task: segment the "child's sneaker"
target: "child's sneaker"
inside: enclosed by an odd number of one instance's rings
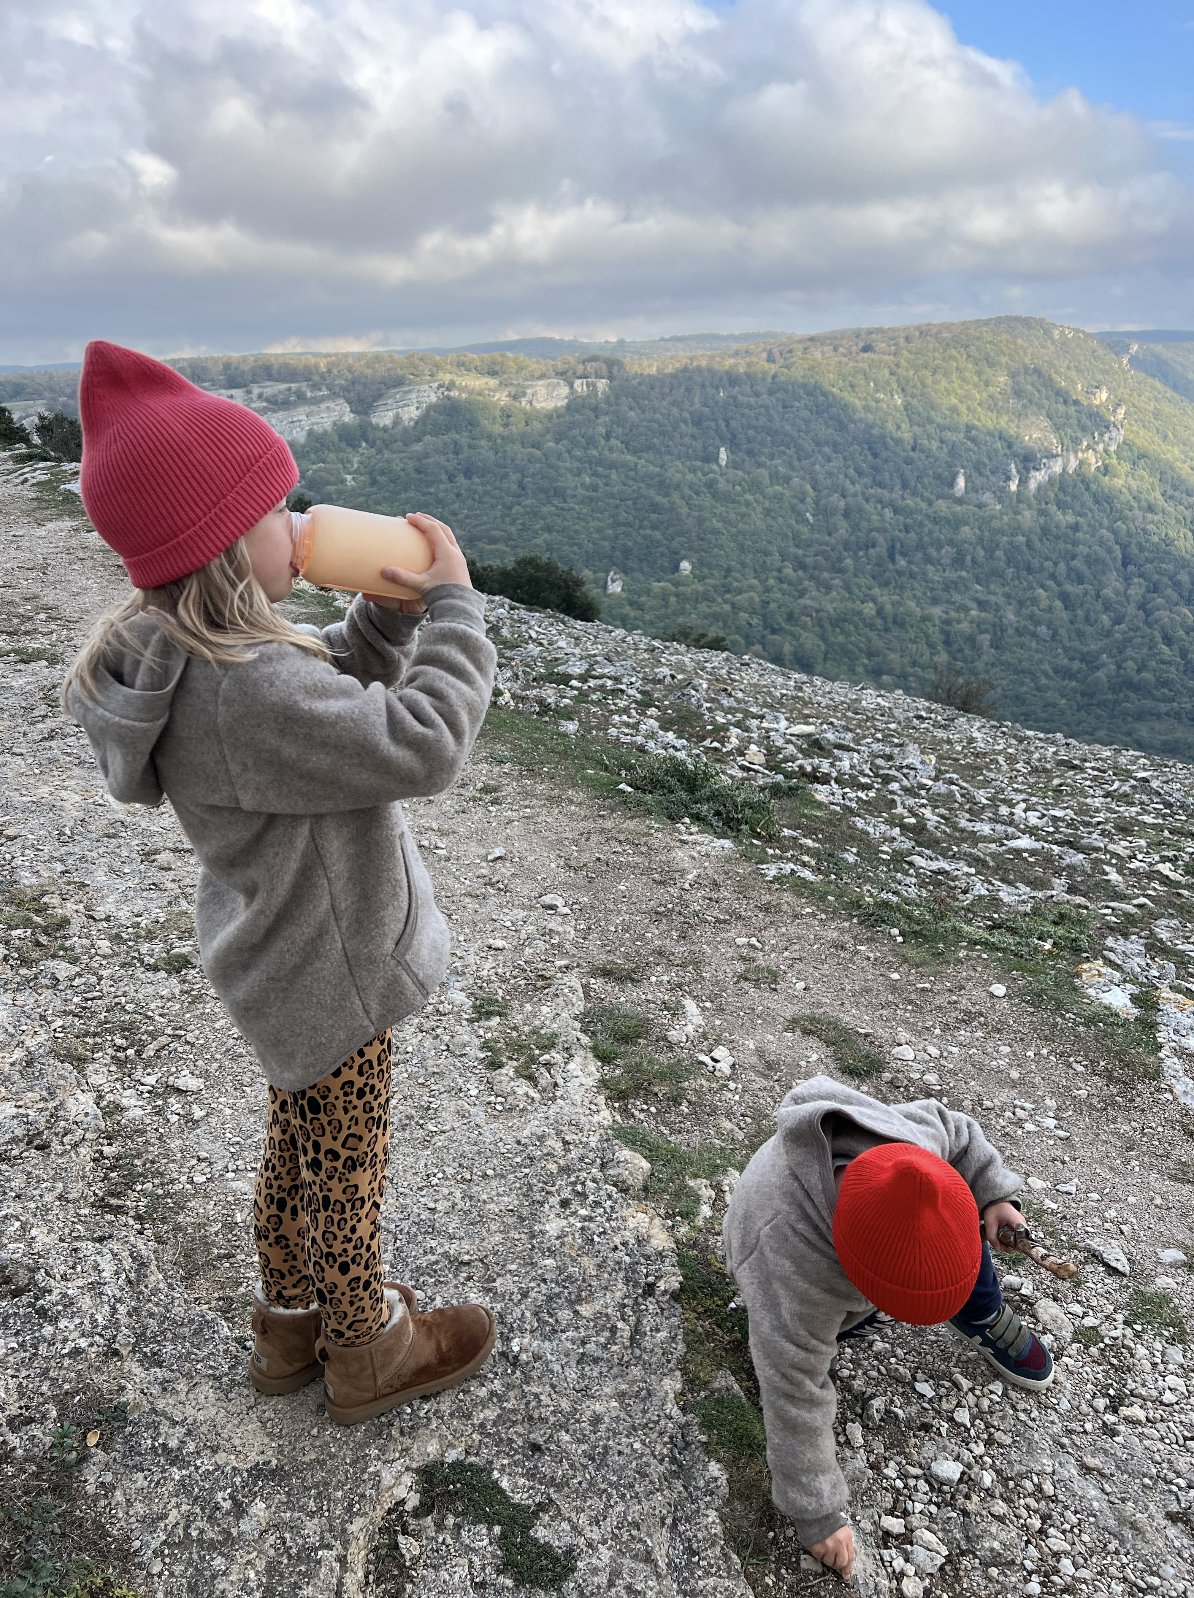
[[[844,1342],[858,1339],[863,1340],[876,1337],[889,1328],[897,1324],[894,1318],[879,1310],[874,1310],[871,1314],[837,1335],[836,1341],[840,1344]]]
[[[1039,1391],[1048,1387],[1054,1379],[1053,1362],[1049,1351],[1008,1306],[1004,1305],[1000,1310],[983,1320],[965,1321],[959,1316],[950,1322],[955,1331],[970,1344],[1009,1382],[1023,1389]]]

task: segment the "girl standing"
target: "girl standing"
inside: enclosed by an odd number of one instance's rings
[[[400,800],[444,791],[461,771],[481,727],[492,686],[496,652],[485,636],[483,609],[452,531],[429,515],[410,518],[430,542],[434,562],[422,575],[389,566],[378,575],[417,591],[418,601],[361,594],[341,621],[321,630],[288,624],[273,607],[293,586],[291,518],[284,502],[299,476],[287,444],[249,409],[200,391],[164,364],[109,343],[89,344],[79,389],[84,438],[81,494],[96,531],[122,557],[135,591],[99,622],[67,676],[63,700],[88,737],[114,799],[157,806],[167,795],[201,865],[195,916],[203,969],[260,1062],[268,1085],[268,1126],[253,1210],[260,1267],[249,1378],[262,1393],[288,1393],[323,1374],[328,1415],[348,1425],[467,1379],[487,1360],[497,1333],[492,1312],[473,1304],[419,1314],[412,1289],[383,1277],[380,1222],[388,1159],[391,1026],[422,1007],[447,968],[450,937],[404,822]]]

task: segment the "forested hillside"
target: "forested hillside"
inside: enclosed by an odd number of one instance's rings
[[[860,330],[777,341],[722,355],[605,365],[609,386],[540,412],[465,391],[447,395],[410,426],[384,429],[356,419],[297,447],[305,490],[316,498],[393,512],[430,507],[454,523],[471,553],[488,562],[541,551],[586,573],[610,622],[662,634],[686,625],[727,634],[732,646],[814,672],[925,692],[943,659],[995,679],[1001,714],[1037,727],[1194,757],[1191,519],[1194,512],[1194,405],[1131,366],[1093,336],[1032,319],[1003,318],[980,323]],[[622,592],[604,595],[609,570],[623,576]]]

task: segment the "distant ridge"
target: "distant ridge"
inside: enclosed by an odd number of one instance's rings
[[[1101,340],[1119,339],[1135,341],[1141,343],[1177,343],[1194,341],[1194,330],[1153,330],[1142,330],[1106,331],[1094,335]]]

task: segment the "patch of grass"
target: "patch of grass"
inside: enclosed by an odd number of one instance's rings
[[[1101,1331],[1098,1327],[1089,1327],[1078,1325],[1074,1329],[1074,1334],[1081,1343],[1088,1347],[1102,1346],[1103,1338]]]
[[[590,970],[592,975],[620,985],[633,984],[642,982],[642,974],[637,968],[620,961],[608,961],[591,965]]]
[[[509,1010],[508,1002],[495,995],[489,994],[479,994],[474,997],[472,1007],[472,1016],[475,1021],[483,1021],[489,1019],[506,1017]]]
[[[152,969],[175,975],[197,966],[199,962],[197,955],[189,953],[170,953],[152,962]]]
[[[823,1042],[834,1050],[838,1065],[843,1074],[856,1080],[869,1080],[877,1076],[884,1068],[884,1060],[869,1047],[855,1030],[831,1017],[809,1013],[791,1016],[785,1024],[787,1029],[798,1030]]]
[[[685,819],[734,836],[774,837],[779,834],[780,825],[772,790],[728,779],[713,763],[700,759],[689,760],[673,755],[633,755],[616,749],[603,756],[608,768],[635,791],[621,796],[633,807],[672,822]]]
[[[650,1031],[650,1020],[646,1015],[625,1005],[616,1004],[594,1008],[585,1014],[584,1025],[591,1036],[593,1056],[606,1068],[602,1084],[608,1097],[620,1103],[649,1096],[663,1097],[675,1105],[682,1100],[686,1085],[693,1079],[694,1068],[687,1058],[679,1056],[661,1059],[644,1049],[632,1047],[647,1037]]]
[[[1173,1343],[1186,1344],[1188,1334],[1185,1320],[1167,1292],[1161,1290],[1135,1289],[1130,1295],[1124,1318],[1132,1324],[1142,1326],[1153,1332],[1164,1336]]]
[[[682,1404],[699,1417],[711,1456],[726,1468],[729,1494],[721,1513],[726,1540],[746,1568],[770,1556],[769,1534],[777,1530],[781,1520],[771,1501],[771,1483],[765,1456],[766,1443],[757,1384],[749,1353],[747,1315],[736,1303],[734,1288],[718,1261],[700,1248],[677,1251],[682,1284],[678,1297],[685,1333]],[[720,1371],[729,1371],[743,1394],[708,1390]]]
[[[652,1169],[644,1192],[658,1207],[684,1220],[694,1220],[699,1210],[699,1199],[688,1183],[690,1179],[713,1181],[728,1169],[741,1170],[766,1134],[739,1144],[702,1143],[694,1150],[687,1150],[648,1128],[634,1123],[623,1123],[612,1126],[612,1134],[619,1142],[641,1154],[650,1162]]]
[[[487,1040],[482,1057],[486,1068],[494,1071],[510,1066],[519,1077],[534,1083],[537,1075],[535,1067],[539,1057],[550,1052],[560,1040],[557,1033],[534,1028],[513,1027],[499,1038]]]
[[[110,1418],[120,1412],[120,1426],[128,1423],[127,1406],[105,1406],[87,1420],[61,1420],[53,1430],[45,1455],[22,1469],[8,1469],[0,1486],[0,1598],[140,1598],[139,1594],[124,1584],[101,1554],[118,1552],[106,1522],[79,1488],[79,1475],[86,1453],[86,1438],[92,1429],[109,1430],[115,1423]],[[126,1563],[128,1551],[120,1548],[118,1563]]]
[[[624,1045],[640,1041],[648,1035],[650,1030],[650,1020],[645,1014],[622,1005],[612,1005],[591,1011],[585,1018],[586,1028],[605,1041],[617,1045]]]
[[[70,926],[69,917],[47,907],[44,899],[59,886],[10,886],[0,893],[0,929],[10,931],[27,931],[30,936],[9,939],[8,958],[20,965],[31,966],[53,957],[68,958],[75,964],[73,953],[55,935]]]
[[[51,1045],[51,1052],[56,1059],[66,1064],[78,1066],[90,1060],[94,1050],[93,1041],[85,1035],[75,1034],[66,1034],[54,1039]]]
[[[661,1060],[643,1049],[615,1056],[617,1069],[606,1073],[602,1082],[607,1096],[617,1102],[627,1102],[651,1096],[663,1097],[673,1104],[679,1104],[684,1096],[684,1090],[695,1074],[693,1066],[685,1059]]]
[[[758,961],[753,956],[746,956],[737,974],[738,980],[773,989],[778,987],[780,974],[777,969]]]
[[[30,646],[4,650],[0,654],[21,664],[42,663],[53,665],[61,664],[61,656],[57,651],[40,646]]]
[[[447,1463],[433,1462],[423,1467],[419,1474],[420,1503],[410,1519],[417,1522],[437,1513],[449,1513],[490,1528],[498,1527],[497,1539],[507,1573],[517,1585],[556,1589],[575,1572],[578,1557],[574,1552],[557,1550],[534,1535],[534,1524],[548,1503],[527,1506],[514,1501],[498,1484],[491,1472],[478,1464],[466,1461]]]

